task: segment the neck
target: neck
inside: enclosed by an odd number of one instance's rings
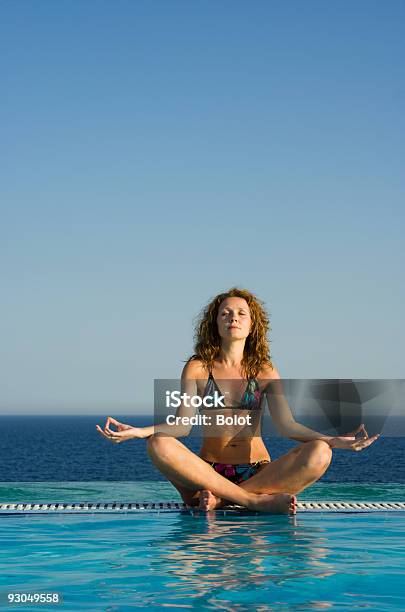
[[[234,367],[240,368],[243,357],[245,343],[245,339],[241,339],[230,342],[223,340],[221,344],[220,352],[218,356],[218,360],[227,367],[233,368]]]

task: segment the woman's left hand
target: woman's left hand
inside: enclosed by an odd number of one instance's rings
[[[375,436],[369,437],[367,432],[365,429],[364,424],[361,424],[357,429],[349,433],[344,436],[339,436],[331,439],[329,443],[332,448],[340,448],[354,451],[358,452],[369,446],[379,438],[381,434],[376,434]],[[362,432],[364,434],[360,437],[356,438],[356,434]]]

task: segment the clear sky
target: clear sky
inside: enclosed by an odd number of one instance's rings
[[[1,134],[0,195],[0,411],[116,414],[143,412],[152,405],[154,378],[179,378],[183,363],[192,351],[193,319],[213,295],[236,285],[257,293],[271,313],[271,355],[283,378],[404,378],[404,213],[405,2],[396,0],[215,2],[103,0],[1,0],[0,5]]]

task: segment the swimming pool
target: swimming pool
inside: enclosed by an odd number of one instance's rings
[[[405,512],[361,514],[299,514],[295,517],[261,515],[239,516],[143,513],[132,515],[25,515],[0,517],[0,588],[2,609],[13,609],[4,599],[8,591],[60,593],[63,599],[61,606],[14,605],[17,610],[119,610],[162,607],[221,610],[305,610],[316,609],[353,610],[363,608],[383,611],[404,609],[404,560]],[[0,483],[0,501],[11,501],[24,494],[24,501],[76,501],[176,499],[172,486],[166,483],[83,483]],[[298,499],[354,499],[356,491],[358,499],[382,499],[404,499],[403,485],[354,486],[317,484],[300,495]]]

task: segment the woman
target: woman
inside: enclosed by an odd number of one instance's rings
[[[153,463],[177,489],[185,503],[208,511],[232,502],[256,511],[283,514],[296,514],[296,495],[321,477],[330,465],[333,447],[359,451],[373,443],[379,436],[369,437],[363,425],[346,436],[330,437],[303,426],[295,421],[283,393],[279,372],[271,362],[267,337],[269,326],[268,316],[259,300],[248,291],[234,288],[227,292],[216,296],[204,310],[196,330],[195,354],[187,361],[182,373],[182,392],[203,398],[216,392],[227,398],[225,406],[203,411],[212,415],[245,417],[245,424],[233,423],[229,426],[204,428],[203,444],[198,457],[176,438],[189,434],[191,428],[183,417],[194,416],[195,410],[183,402],[177,412],[181,422],[177,425],[162,424],[139,428],[121,423],[109,416],[103,431],[97,424],[98,432],[115,443],[135,438],[148,438],[148,453]],[[278,460],[272,461],[260,435],[260,415],[265,396],[274,423],[281,435],[303,442]],[[110,425],[116,426],[117,430],[111,429]],[[355,438],[360,431],[361,437]]]

